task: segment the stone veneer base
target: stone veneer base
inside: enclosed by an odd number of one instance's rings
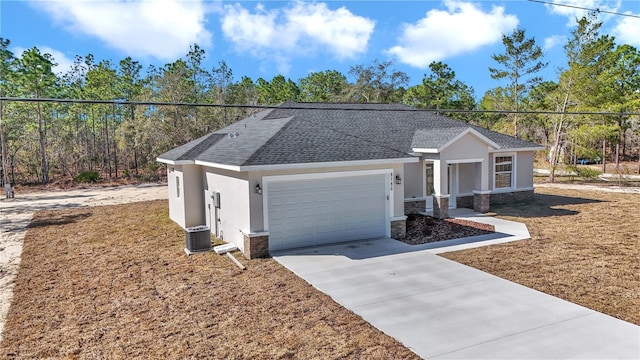
[[[405,200],[404,207],[404,211],[405,215],[410,214],[415,214],[420,213],[425,211],[426,207],[426,200]]]
[[[265,258],[270,256],[269,251],[269,241],[268,243],[269,235],[251,236],[244,233],[244,248],[243,255],[249,259],[261,258]]]
[[[391,221],[391,238],[396,239],[404,239],[406,236],[406,220],[394,220],[396,221]]]

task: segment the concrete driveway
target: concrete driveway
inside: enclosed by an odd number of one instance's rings
[[[351,310],[382,331],[397,339],[424,359],[640,359],[640,327],[548,295],[432,254],[428,249],[419,249],[391,239],[377,239],[364,241],[299,249],[273,254],[277,261],[345,307]]]

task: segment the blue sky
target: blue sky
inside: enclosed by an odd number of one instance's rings
[[[394,61],[396,68],[409,74],[410,85],[419,84],[431,61],[443,61],[455,71],[458,78],[475,89],[478,99],[487,89],[506,84],[490,79],[488,67],[497,65],[491,59],[491,54],[504,52],[500,37],[520,27],[544,49],[546,60],[550,63],[544,74],[547,79],[555,79],[558,68],[564,66],[563,46],[577,17],[584,15],[586,11],[564,6],[553,6],[525,0],[487,1],[429,1],[203,1],[199,0],[133,1],[2,1],[0,5],[0,36],[11,40],[11,50],[18,56],[25,49],[35,46],[51,54],[59,65],[55,70],[62,73],[68,69],[75,55],[93,54],[97,60],[109,59],[116,63],[129,55],[146,67],[153,65],[159,67],[186,55],[191,44],[198,43],[206,52],[205,68],[212,69],[223,59],[230,66],[236,79],[246,75],[255,80],[260,77],[269,80],[279,73],[296,81],[314,71],[337,70],[348,76],[349,67],[359,64],[370,64],[374,59]],[[640,49],[640,18],[602,14],[603,33],[615,36],[618,44],[627,43]],[[558,3],[636,15],[640,15],[640,0],[548,0]]]

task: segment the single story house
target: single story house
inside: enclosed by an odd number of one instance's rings
[[[534,152],[543,149],[539,145],[429,112],[395,104],[338,104],[286,102],[276,107],[268,109],[160,155],[157,161],[167,164],[170,217],[184,228],[207,224],[214,235],[236,245],[249,258],[268,256],[270,251],[328,243],[379,237],[404,237],[406,229],[406,214],[413,212],[431,212],[438,217],[447,217],[450,208],[468,207],[480,212],[488,211],[490,204],[528,198],[533,195],[533,174]]]

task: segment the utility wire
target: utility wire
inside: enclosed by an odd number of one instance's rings
[[[640,15],[636,15],[632,14],[615,12],[614,11],[602,10],[599,8],[593,9],[574,5],[564,4],[538,0],[529,0],[527,1],[538,3],[555,6],[565,7],[589,11],[599,13],[604,13],[614,15],[631,17],[636,18],[640,18]]]
[[[332,107],[319,107],[318,104],[328,104],[326,103],[297,103],[297,106],[273,105],[223,104],[199,103],[173,102],[136,101],[114,100],[61,99],[49,98],[28,98],[0,97],[0,101],[17,102],[54,103],[72,104],[119,105],[152,106],[175,106],[198,107],[221,108],[268,109],[305,110],[342,111],[398,112],[415,112],[446,113],[463,113],[474,114],[478,113],[497,114],[524,114],[557,115],[561,114],[570,115],[601,115],[624,116],[633,116],[640,115],[640,111],[625,111],[621,112],[603,111],[569,111],[533,110],[486,110],[442,109],[417,109],[408,107],[404,108],[385,108],[358,107],[362,104],[348,103],[329,103]]]

